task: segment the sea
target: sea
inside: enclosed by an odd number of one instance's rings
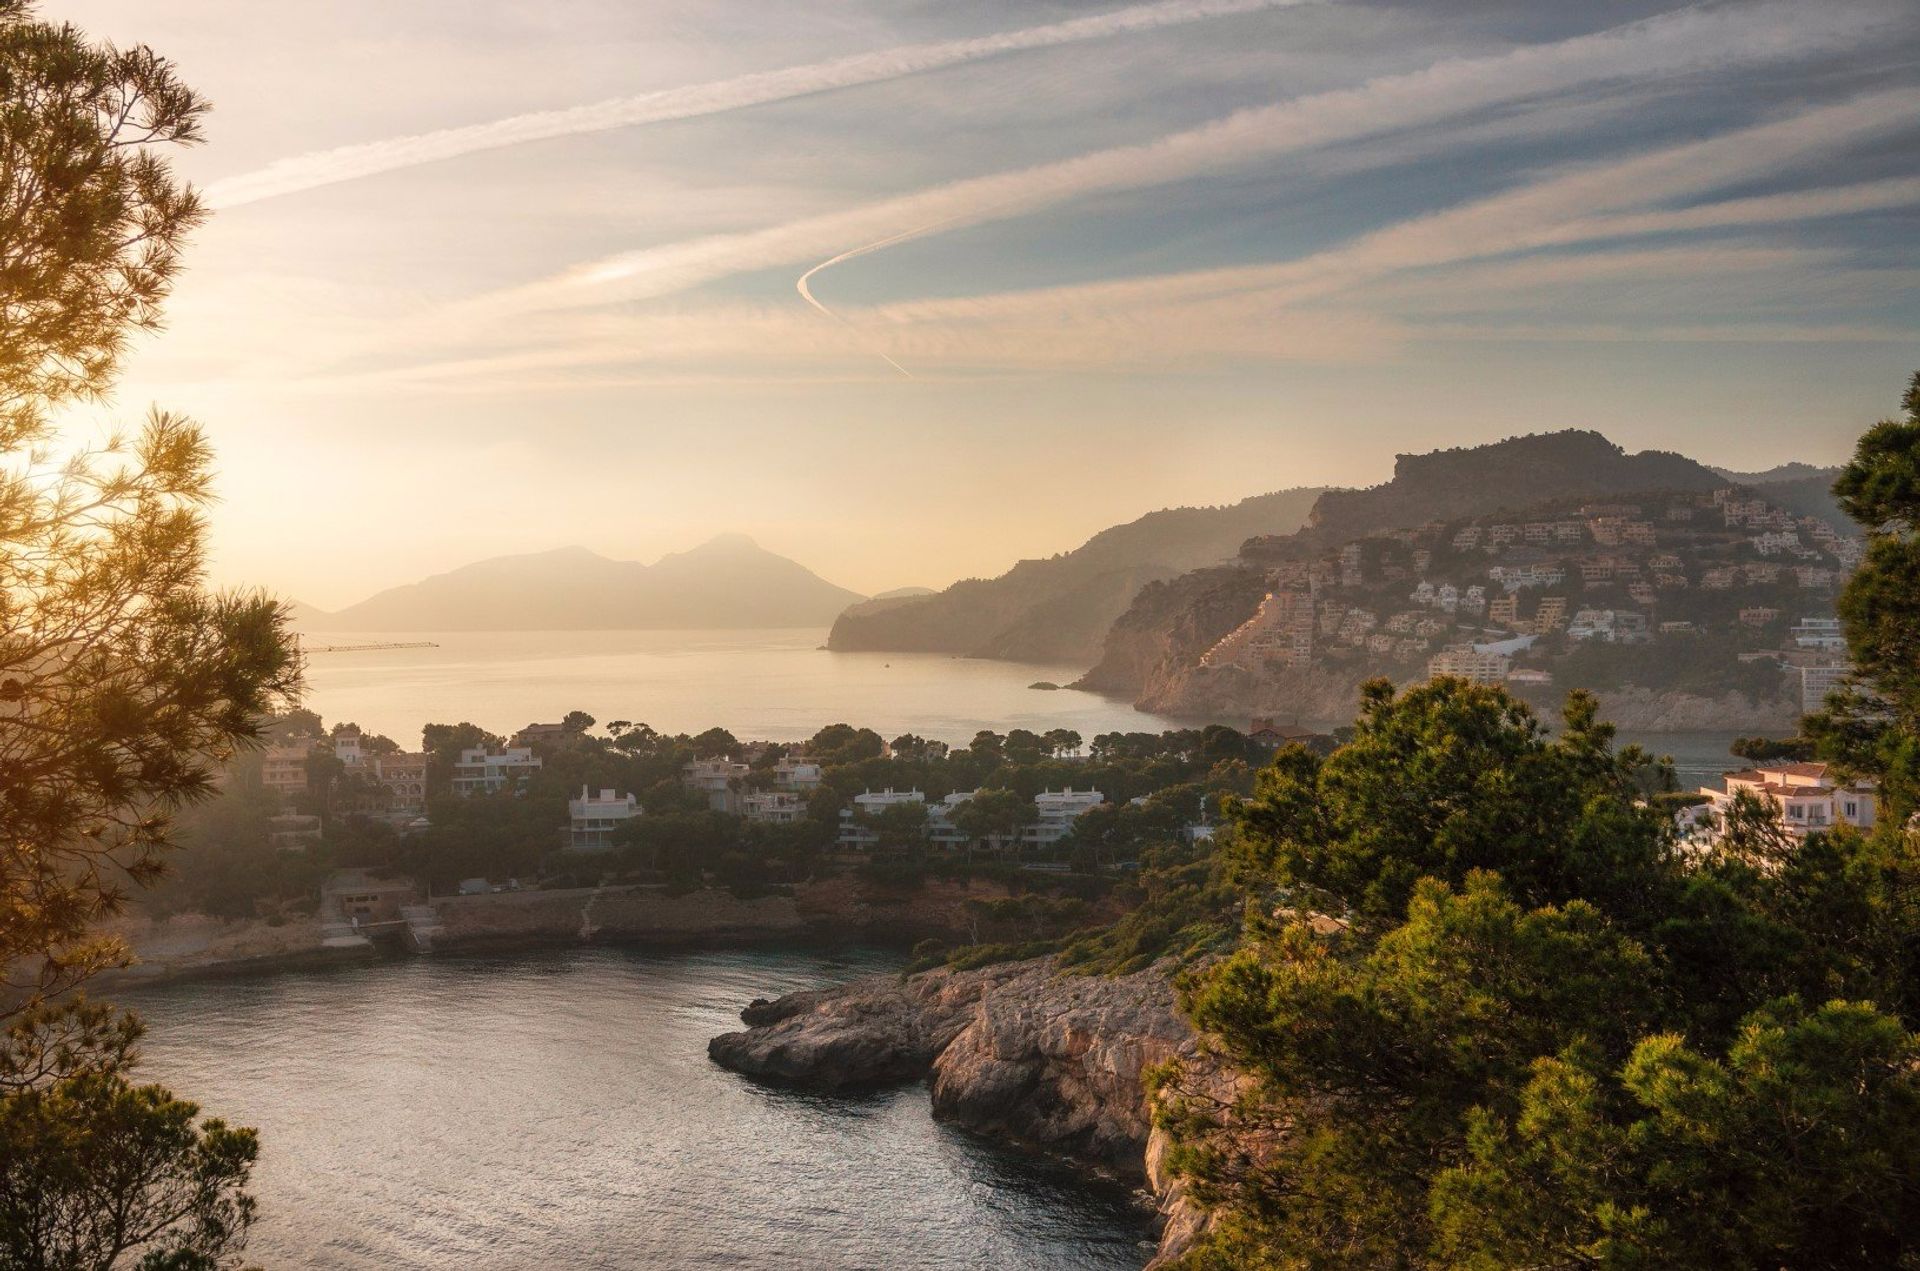
[[[1099,1271],[1140,1268],[1151,1255],[1152,1216],[1135,1190],[1075,1167],[1021,1154],[934,1120],[923,1084],[830,1098],[755,1083],[710,1063],[704,1048],[752,998],[899,969],[900,955],[874,949],[663,953],[586,947],[484,956],[430,956],[348,968],[144,986],[114,992],[149,1022],[141,1074],[201,1103],[203,1113],[259,1129],[262,1148],[252,1187],[261,1209],[246,1260],[273,1268],[457,1268],[466,1271],[619,1268],[980,1268]]]
[[[423,723],[470,721],[502,735],[580,708],[601,721],[643,722],[664,733],[696,733],[720,725],[743,739],[801,741],[828,724],[843,722],[874,729],[888,739],[907,733],[961,745],[982,730],[1069,728],[1088,738],[1109,731],[1157,731],[1187,723],[1136,711],[1126,702],[1078,691],[1034,689],[1036,683],[1068,684],[1086,671],[1084,665],[1012,663],[939,654],[831,652],[825,648],[825,628],[739,631],[396,632],[315,634],[304,639],[309,651],[307,705],[328,723],[349,722],[416,748]]]
[[[939,654],[834,652],[825,649],[826,629],[805,630],[327,633],[309,637],[307,705],[329,723],[352,722],[411,748],[418,745],[422,724],[469,721],[506,736],[529,722],[557,721],[569,710],[582,709],[600,721],[641,721],[664,733],[695,733],[720,725],[744,740],[801,741],[831,722],[871,727],[889,739],[907,733],[962,746],[981,730],[1070,728],[1089,740],[1103,732],[1151,731],[1216,722],[1246,729],[1249,718],[1177,719],[1134,710],[1128,702],[1072,689],[1036,690],[1034,683],[1070,684],[1087,670],[1084,665],[1014,663]],[[1732,733],[1623,734],[1622,738],[1673,758],[1683,788],[1692,789],[1738,764],[1729,753]],[[1283,720],[1328,730],[1345,721]]]
[[[432,956],[355,967],[123,988],[115,996],[149,1020],[143,1076],[176,1086],[211,1114],[260,1129],[263,1147],[254,1187],[262,1212],[249,1260],[286,1268],[1023,1268],[1097,1271],[1141,1266],[1150,1255],[1151,1224],[1137,1192],[1070,1166],[1033,1159],[935,1121],[921,1085],[833,1098],[757,1084],[711,1065],[704,1048],[751,999],[898,969],[897,952],[802,949],[680,953],[587,947],[483,956]],[[1181,724],[1090,693],[1033,689],[1034,682],[1070,683],[1084,667],[1003,663],[923,654],[826,652],[822,630],[742,632],[334,633],[310,638],[308,707],[414,746],[422,723],[471,720],[501,734],[575,709],[682,733],[723,725],[742,738],[801,739],[836,721],[963,744],[981,729],[1157,730]],[[1725,734],[1628,737],[1673,758],[1688,788],[1731,766]]]

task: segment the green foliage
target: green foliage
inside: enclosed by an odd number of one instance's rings
[[[1788,999],[1751,1014],[1721,1060],[1669,1033],[1645,1038],[1616,1071],[1588,1046],[1538,1061],[1511,1117],[1485,1111],[1475,1116],[1464,1161],[1441,1174],[1434,1188],[1438,1265],[1476,1268],[1538,1265],[1613,1267],[1890,1267],[1912,1265],[1911,1223],[1920,1195],[1920,1046],[1898,1021],[1864,1003],[1834,1001],[1811,1011]]]
[[[1860,438],[1855,455],[1833,487],[1844,509],[1861,525],[1869,540],[1864,559],[1848,581],[1837,606],[1846,631],[1856,684],[1853,690],[1836,695],[1828,710],[1803,722],[1806,733],[1818,741],[1824,754],[1851,770],[1876,774],[1882,786],[1883,818],[1898,826],[1920,809],[1920,374],[1915,374],[1903,398],[1904,418],[1879,422]]]
[[[1276,754],[1223,846],[1222,874],[1249,914],[1237,952],[1187,973],[1185,1009],[1246,1084],[1229,1100],[1177,1066],[1159,1079],[1160,1119],[1174,1137],[1169,1161],[1218,1219],[1186,1267],[1888,1267],[1920,1259],[1910,1216],[1920,1198],[1920,1037],[1920,873],[1910,833],[1837,831],[1794,841],[1760,803],[1734,805],[1717,848],[1691,856],[1672,849],[1664,811],[1641,804],[1645,756],[1619,751],[1578,695],[1557,741],[1500,691],[1440,680],[1398,696],[1372,687],[1351,741],[1324,760],[1298,748]]]
[[[17,1017],[0,1042],[0,1266],[11,1268],[109,1268],[136,1257],[141,1268],[210,1269],[234,1265],[255,1216],[255,1203],[244,1190],[259,1148],[254,1131],[199,1117],[199,1108],[157,1085],[137,1085],[130,1079],[140,1027],[135,1019],[76,998],[56,1006],[37,1007]]]
[[[264,597],[212,595],[205,590],[202,510],[210,498],[210,453],[200,429],[180,417],[155,411],[134,435],[68,449],[47,422],[52,409],[106,396],[130,334],[156,328],[186,234],[201,218],[197,197],[174,177],[163,151],[196,140],[204,105],[150,49],[92,45],[74,28],[36,22],[28,6],[0,8],[0,343],[0,606],[7,635],[0,653],[0,982],[0,1016],[78,983],[125,952],[89,932],[124,903],[127,887],[153,883],[173,842],[173,813],[209,795],[218,763],[255,738],[257,721],[295,688],[299,671],[280,607]]]
[[[1072,940],[1061,952],[1061,966],[1080,974],[1130,975],[1169,957],[1185,962],[1223,949],[1237,933],[1244,900],[1240,891],[1225,881],[1220,859],[1208,845],[1173,844],[1145,851],[1126,911],[1116,922]]]
[[[1299,746],[1283,748],[1257,778],[1255,798],[1236,810],[1246,832],[1237,837],[1237,866],[1248,879],[1268,878],[1299,901],[1375,923],[1401,915],[1419,878],[1431,875],[1458,886],[1473,869],[1497,870],[1516,895],[1532,904],[1584,896],[1635,868],[1643,871],[1663,850],[1665,826],[1655,815],[1634,807],[1636,773],[1647,760],[1638,750],[1610,751],[1612,728],[1597,721],[1593,699],[1576,693],[1569,701],[1562,735],[1550,740],[1528,707],[1497,688],[1441,678],[1396,696],[1383,680],[1366,685],[1353,739],[1324,760]]]

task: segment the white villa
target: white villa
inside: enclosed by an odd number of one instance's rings
[[[807,797],[793,788],[747,792],[739,798],[741,814],[747,821],[766,824],[793,824],[803,819],[807,812]]]
[[[1709,803],[1696,811],[1687,828],[1711,836],[1736,798],[1744,793],[1774,808],[1783,827],[1796,839],[1843,824],[1869,830],[1876,822],[1877,796],[1871,781],[1842,787],[1831,780],[1829,764],[1815,762],[1760,764],[1753,768],[1724,774],[1724,789],[1702,787],[1700,793],[1706,796]]]
[[[690,760],[683,768],[682,785],[705,795],[710,810],[730,814],[737,814],[740,810],[740,794],[736,783],[746,776],[750,770],[749,764],[726,758]]]
[[[482,748],[469,748],[462,751],[452,770],[452,790],[455,795],[465,798],[477,793],[494,793],[510,787],[518,788],[530,774],[542,767],[542,762],[529,747],[509,747],[499,751]]]
[[[1021,830],[1020,842],[1024,846],[1051,846],[1066,837],[1079,817],[1105,801],[1100,791],[1078,791],[1069,787],[1059,792],[1049,790],[1035,796],[1037,820]]]
[[[823,771],[820,764],[802,758],[784,757],[775,763],[773,770],[776,787],[783,790],[811,790],[819,787],[823,779]]]
[[[641,808],[634,793],[619,795],[614,790],[603,788],[596,795],[583,785],[579,796],[569,800],[568,849],[576,851],[608,851],[613,847],[612,834],[622,824],[640,814]]]
[[[879,835],[857,818],[859,812],[872,816],[891,806],[910,803],[921,804],[926,802],[924,793],[917,789],[898,791],[889,788],[881,792],[867,791],[853,797],[854,808],[843,808],[840,813],[840,825],[836,842],[839,847],[869,850],[878,845]]]

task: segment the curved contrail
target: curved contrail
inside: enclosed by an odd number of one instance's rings
[[[809,64],[656,91],[569,108],[531,112],[484,122],[294,155],[210,184],[203,193],[208,206],[226,208],[478,152],[543,140],[638,125],[719,114],[763,104],[899,78],[1005,54],[1148,31],[1206,20],[1310,3],[1315,0],[1159,0],[1092,16],[984,36],[908,45]]]
[[[796,281],[796,291],[806,303],[823,315],[847,325],[852,326],[843,316],[833,311],[813,295],[809,283],[814,276],[831,267],[864,255],[932,232],[947,222],[943,220],[934,222],[892,235],[843,252],[808,269]],[[902,375],[910,379],[915,378],[912,373],[885,352],[876,350],[876,354]]]

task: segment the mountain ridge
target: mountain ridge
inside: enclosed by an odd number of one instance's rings
[[[330,614],[301,606],[304,629],[363,631],[410,630],[550,630],[748,628],[823,626],[864,596],[826,581],[793,560],[768,551],[743,534],[722,534],[684,551],[665,554],[652,564],[615,560],[578,545],[483,559],[410,583],[389,588]]]
[[[1107,630],[1144,586],[1205,564],[1231,558],[1249,536],[1299,526],[1323,486],[1257,495],[1226,506],[1164,508],[1097,532],[1078,547],[1049,557],[1025,559],[996,577],[964,579],[931,596],[878,599],[852,607],[835,622],[827,647],[842,651],[936,652],[1015,661],[1088,661],[1097,655]]]

